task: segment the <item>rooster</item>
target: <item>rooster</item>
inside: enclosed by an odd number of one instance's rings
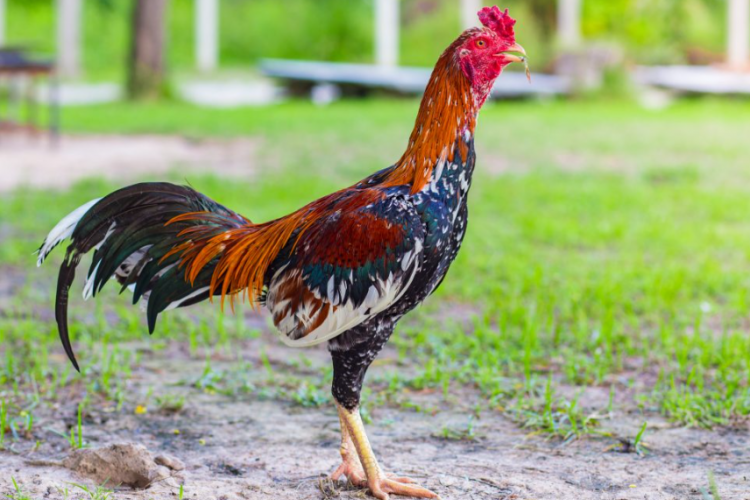
[[[69,338],[67,312],[69,291],[82,255],[95,250],[83,291],[84,298],[96,295],[113,276],[123,290],[133,290],[133,303],[144,300],[149,332],[153,333],[159,313],[215,297],[231,302],[241,299],[267,307],[284,343],[297,348],[326,342],[333,362],[332,392],[341,424],[341,464],[331,476],[335,481],[344,476],[353,484],[368,488],[377,499],[388,499],[390,494],[436,499],[435,493],[383,472],[370,446],[358,408],[365,373],[393,332],[398,321],[437,289],[458,252],[467,227],[467,197],[475,164],[474,135],[477,115],[505,65],[525,61],[525,50],[515,42],[514,23],[507,10],[483,8],[478,14],[483,27],[467,29],[440,56],[425,91],[406,150],[395,164],[371,175],[360,182],[312,202],[289,215],[266,223],[255,223],[188,187],[164,183],[143,183],[126,187],[86,204],[65,217],[49,234],[39,250],[39,266],[55,246],[69,237],[71,241],[59,271],[55,311],[61,341],[72,364],[79,369]]]

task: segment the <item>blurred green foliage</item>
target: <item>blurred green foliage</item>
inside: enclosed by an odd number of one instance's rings
[[[373,50],[373,0],[221,0],[221,63],[228,67],[246,66],[263,57],[371,62]],[[719,58],[723,49],[726,11],[725,0],[584,0],[583,32],[588,41],[620,45],[630,57],[644,63],[703,62]],[[111,78],[122,74],[128,43],[128,29],[132,0],[98,0],[84,2],[84,64],[89,77]],[[456,35],[460,28],[458,0],[402,0],[401,62],[407,65],[431,66],[440,52]],[[554,57],[554,28],[556,20],[556,0],[498,0],[499,4],[508,8],[519,21],[517,32],[529,52],[536,70],[543,69]],[[8,39],[10,43],[28,45],[42,52],[54,53],[55,22],[52,2],[48,0],[8,0]],[[172,0],[169,9],[169,62],[173,69],[192,69],[194,62],[194,0]],[[496,1],[490,0],[483,3],[490,5]]]
[[[583,32],[586,37],[622,43],[629,54],[644,63],[697,62],[720,58],[724,47],[726,16],[726,2],[722,0],[590,0],[584,2]]]

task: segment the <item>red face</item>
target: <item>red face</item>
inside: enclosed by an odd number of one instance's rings
[[[493,84],[502,71],[504,67],[513,62],[525,62],[525,51],[520,45],[516,44],[514,26],[516,22],[509,14],[507,8],[503,12],[496,6],[483,8],[478,12],[478,16],[484,28],[468,30],[457,40],[460,44],[457,48],[456,52],[460,66],[464,73],[471,83],[476,98],[481,105],[489,94]]]
[[[513,37],[504,37],[487,28],[483,28],[466,40],[459,48],[457,52],[461,68],[471,83],[478,97],[486,96],[505,66],[511,63],[525,61],[525,50],[517,43]]]

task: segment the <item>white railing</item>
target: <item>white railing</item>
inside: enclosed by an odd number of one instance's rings
[[[82,0],[57,0],[56,4],[57,10],[57,66],[59,73],[63,76],[76,76],[80,73],[81,65],[81,40]]]
[[[196,0],[195,11],[195,46],[197,66],[200,71],[207,72],[215,70],[218,66],[219,52],[219,4],[218,0]]]
[[[742,68],[747,67],[750,63],[750,0],[729,0],[728,14],[727,62],[731,67]]]

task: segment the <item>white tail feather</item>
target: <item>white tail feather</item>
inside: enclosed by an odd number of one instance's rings
[[[101,262],[100,260],[96,266],[93,270],[88,276],[84,287],[83,294],[83,299],[88,300],[92,295],[93,291],[93,287]],[[104,237],[94,248],[95,251],[99,249],[106,241],[113,232],[117,223],[113,222]]]
[[[182,304],[190,299],[195,297],[211,289],[207,286],[196,290],[190,294],[180,299],[169,304],[167,308],[163,311],[169,311],[178,308]]]
[[[41,266],[47,256],[55,246],[72,235],[80,219],[102,198],[98,198],[89,202],[73,211],[61,220],[50,232],[44,241],[39,251],[39,256],[37,262],[37,266]]]
[[[93,291],[93,287],[96,277],[101,261],[97,263],[97,264],[91,275],[89,275],[85,283],[83,294],[83,299],[88,300],[91,296]]]

